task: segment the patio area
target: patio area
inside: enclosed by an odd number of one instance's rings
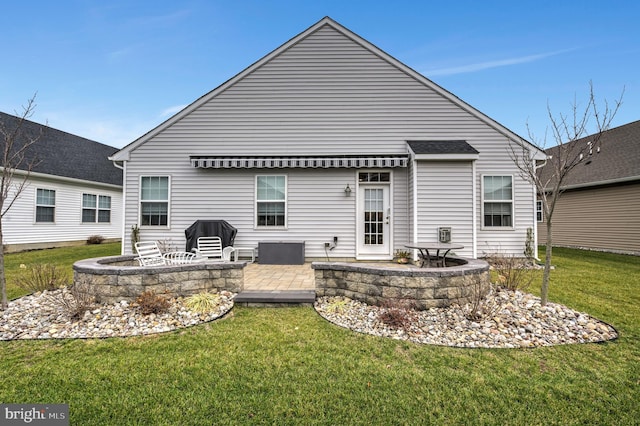
[[[267,291],[290,291],[311,290],[315,290],[314,273],[310,263],[306,263],[302,265],[273,265],[253,263],[247,265],[244,271],[244,292]]]

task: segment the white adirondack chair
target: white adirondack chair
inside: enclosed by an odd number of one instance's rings
[[[200,237],[197,241],[197,248],[193,249],[198,257],[206,258],[209,260],[216,260],[223,261],[223,251],[222,242],[220,237]]]
[[[158,246],[156,241],[147,241],[143,242],[139,242],[135,243],[135,248],[139,258],[136,258],[141,266],[159,266],[166,265],[167,263]]]

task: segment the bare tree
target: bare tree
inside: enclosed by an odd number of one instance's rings
[[[42,127],[35,133],[26,131],[25,123],[33,114],[36,106],[34,94],[22,108],[22,113],[15,112],[17,116],[5,121],[0,121],[0,139],[2,159],[0,165],[1,170],[0,185],[0,244],[0,268],[1,306],[4,311],[8,305],[6,286],[6,280],[4,264],[4,241],[2,219],[14,204],[27,185],[28,179],[32,170],[39,161],[35,158],[29,158],[30,148],[40,140],[43,135]]]
[[[541,302],[543,306],[547,303],[550,276],[553,240],[552,235],[553,216],[557,201],[563,192],[567,181],[576,167],[589,158],[590,153],[597,151],[600,147],[602,134],[609,128],[622,102],[624,91],[612,106],[605,100],[603,110],[599,109],[595,97],[592,83],[590,82],[589,99],[584,107],[579,106],[575,97],[571,107],[571,113],[566,115],[562,114],[555,116],[548,106],[547,111],[551,126],[551,130],[555,146],[547,150],[547,159],[543,162],[538,161],[523,147],[519,148],[514,144],[510,144],[510,156],[520,172],[520,176],[535,186],[538,198],[542,203],[542,210],[546,227],[546,244],[545,261],[541,291]],[[536,147],[543,150],[547,147],[547,132],[542,140],[537,140],[527,124],[529,139]]]

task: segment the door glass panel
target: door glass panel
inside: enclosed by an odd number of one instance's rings
[[[365,200],[364,201],[364,245],[380,245],[384,244],[384,193],[383,189],[378,188],[364,189]]]

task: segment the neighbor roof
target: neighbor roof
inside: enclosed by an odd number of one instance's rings
[[[299,34],[216,88],[198,99],[178,113],[126,146],[111,158],[116,161],[128,161],[132,151],[195,110],[274,58],[325,26],[329,26],[376,55],[398,69],[412,77],[417,81],[426,86],[477,118],[484,122],[509,139],[532,150],[538,158],[543,159],[545,154],[534,145],[463,101],[456,96],[393,57],[366,40],[341,25],[329,17],[325,17],[306,30]]]
[[[42,137],[26,151],[24,164],[31,164],[34,160],[38,162],[32,170],[33,172],[122,186],[123,179],[121,170],[115,167],[108,157],[119,150],[116,148],[27,120],[24,120],[21,133],[25,137],[16,141],[24,145],[27,137],[35,137],[42,131]],[[7,129],[15,129],[19,121],[19,117],[0,112],[0,125]],[[0,150],[4,144],[4,140],[0,138]]]
[[[569,175],[563,187],[568,188],[599,185],[627,181],[640,180],[640,120],[606,131],[602,134],[598,142],[591,150],[591,155],[587,149],[584,154],[583,161],[574,168]],[[571,149],[579,149],[594,140],[594,134],[563,145],[563,147]],[[560,149],[560,147],[553,147],[546,150],[547,154],[552,155]],[[545,173],[545,167],[541,171]]]
[[[409,141],[407,142],[411,149],[416,154],[478,154],[479,152],[464,140],[452,140],[448,141]]]

